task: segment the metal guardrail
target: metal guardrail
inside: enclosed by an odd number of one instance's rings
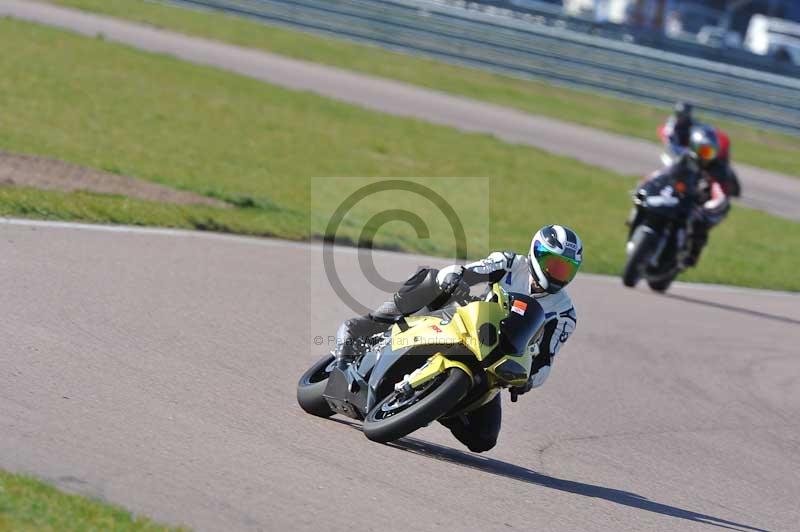
[[[502,13],[506,16],[519,17],[532,16],[538,24],[544,24],[624,42],[638,44],[677,54],[793,77],[800,77],[800,66],[768,56],[760,56],[743,49],[727,47],[721,42],[712,41],[704,45],[697,41],[696,36],[670,37],[659,31],[606,21],[600,22],[585,16],[576,16],[565,14],[561,6],[536,0],[448,0],[469,9],[474,9],[494,14]]]
[[[677,54],[548,25],[532,15],[516,16],[503,11],[469,9],[468,2],[453,0],[168,0],[174,3],[214,9],[267,21],[340,36],[517,76],[546,80],[579,88],[595,90],[650,103],[669,104],[678,99],[686,99],[710,113],[800,135],[800,79]]]

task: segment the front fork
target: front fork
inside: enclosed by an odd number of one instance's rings
[[[633,232],[638,224],[638,220],[639,210],[638,206],[634,205],[631,210],[624,224],[629,227],[628,241],[632,237]]]
[[[661,256],[668,242],[668,235],[662,233],[659,238],[658,244],[650,258],[649,263],[650,266],[657,267]]]

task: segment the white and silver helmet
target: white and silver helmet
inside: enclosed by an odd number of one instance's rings
[[[530,272],[540,287],[549,293],[554,294],[566,286],[576,275],[582,262],[583,246],[581,240],[575,232],[568,228],[560,225],[549,225],[540,229],[533,237],[528,258]]]

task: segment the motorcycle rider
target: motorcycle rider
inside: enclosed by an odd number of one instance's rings
[[[703,127],[712,129],[717,141],[717,153],[713,165],[708,171],[713,172],[718,180],[726,182],[727,194],[732,197],[739,197],[741,193],[741,187],[737,176],[730,163],[730,141],[727,135],[717,128],[706,126],[695,121],[693,117],[693,107],[691,103],[680,101],[674,105],[673,113],[659,129],[659,135],[664,143],[668,146],[670,152],[679,156],[685,151],[691,148],[691,135],[694,127]]]
[[[348,320],[342,324],[337,332],[335,356],[340,367],[345,366],[368,345],[370,336],[383,332],[402,316],[407,316],[424,308],[434,310],[452,302],[466,302],[470,300],[469,287],[481,283],[499,283],[507,291],[529,294],[544,308],[546,320],[543,335],[529,347],[534,357],[530,375],[526,385],[512,388],[512,394],[520,395],[542,385],[548,377],[554,357],[576,328],[576,312],[564,287],[574,278],[582,262],[583,245],[577,234],[569,228],[559,225],[546,225],[534,234],[528,255],[507,252],[493,252],[485,259],[465,265],[452,265],[439,270],[422,268],[406,281],[393,298],[368,315]],[[501,426],[501,402],[499,393],[488,403],[465,415],[440,420],[455,436],[473,452],[483,452],[495,447]]]
[[[682,267],[695,266],[703,249],[707,243],[709,230],[720,223],[726,216],[730,208],[729,198],[732,194],[735,184],[727,170],[727,165],[720,161],[720,145],[716,130],[712,126],[702,125],[691,127],[686,151],[670,166],[649,176],[646,180],[653,179],[664,175],[681,176],[688,172],[696,172],[699,177],[696,193],[697,208],[690,214],[687,236],[689,240],[688,252],[679,258]]]

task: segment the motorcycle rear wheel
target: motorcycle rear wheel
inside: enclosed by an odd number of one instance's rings
[[[450,368],[447,372],[416,389],[411,396],[406,397],[394,391],[378,403],[366,416],[363,426],[364,433],[368,439],[382,443],[393,441],[403,437],[425,426],[441,417],[454,408],[467,394],[471,385],[470,377],[460,368]]]
[[[302,409],[310,414],[321,417],[331,417],[334,413],[328,405],[323,396],[330,373],[329,368],[334,361],[334,357],[331,353],[323,357],[308,369],[301,377],[298,383],[297,390],[297,400]]]

